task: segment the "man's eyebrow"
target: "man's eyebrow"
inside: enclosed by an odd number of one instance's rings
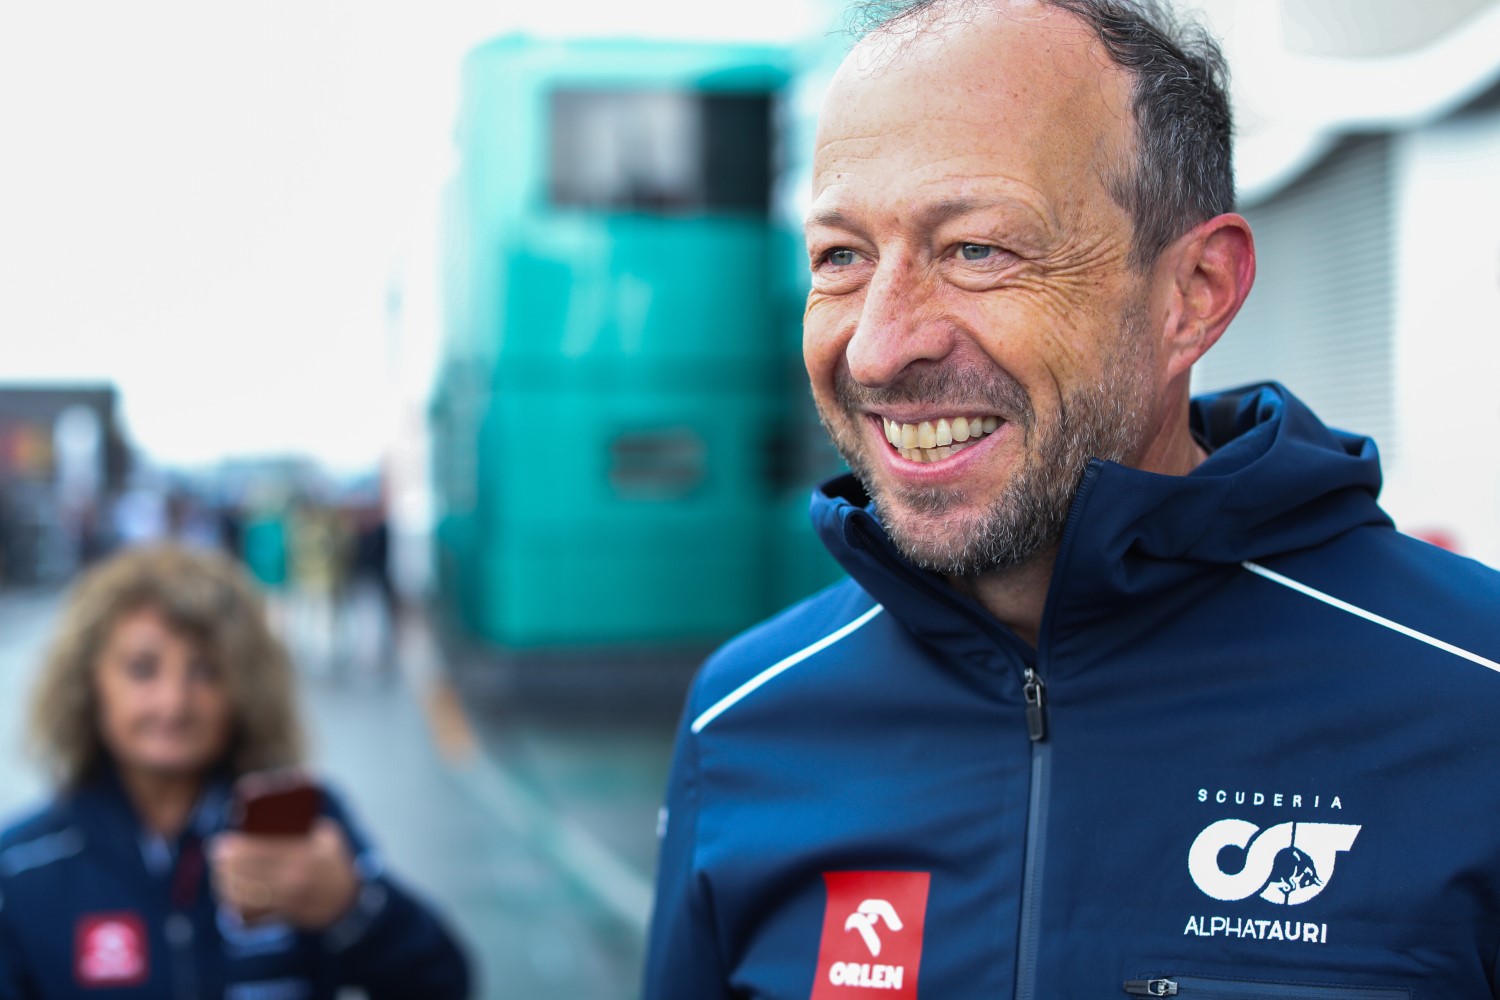
[[[914,222],[917,228],[925,233],[929,233],[948,220],[973,212],[982,208],[995,207],[998,202],[969,199],[946,199],[923,207],[914,214]]]
[[[804,223],[806,227],[818,226],[855,231],[861,229],[851,217],[841,210],[833,208],[814,211],[807,216]]]

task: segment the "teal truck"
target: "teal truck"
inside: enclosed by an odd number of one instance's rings
[[[791,55],[771,47],[599,41],[547,42],[511,36],[483,45],[467,57],[457,138],[460,161],[445,207],[447,289],[443,359],[432,406],[434,479],[441,512],[436,537],[440,597],[474,638],[515,650],[695,644],[719,640],[834,578],[836,572],[810,531],[805,513],[810,486],[837,467],[808,403],[799,345],[805,269],[799,236],[773,212]]]

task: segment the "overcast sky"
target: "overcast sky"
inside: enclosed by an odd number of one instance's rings
[[[450,141],[459,57],[479,40],[509,31],[790,40],[817,30],[816,3],[788,0],[728,5],[691,0],[526,2],[515,0],[273,0],[254,4],[184,0],[0,3],[0,380],[110,380],[121,388],[128,432],[155,459],[196,464],[227,454],[301,451],[347,468],[375,462],[389,429],[386,300],[393,281],[428,281],[436,191],[452,166]]]

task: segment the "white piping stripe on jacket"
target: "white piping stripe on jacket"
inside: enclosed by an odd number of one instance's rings
[[[1500,673],[1500,663],[1456,646],[1351,604],[1250,561],[1241,563],[1248,570],[1266,579],[1339,609],[1495,671]]]
[[[870,621],[883,610],[883,605],[876,604],[859,617],[830,634],[767,668],[720,700],[695,719],[691,726],[691,731],[696,734],[721,714],[757,689],[783,672],[849,635]]]

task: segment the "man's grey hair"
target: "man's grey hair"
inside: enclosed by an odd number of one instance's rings
[[[1110,194],[1132,217],[1134,224],[1131,261],[1136,268],[1149,268],[1168,245],[1200,222],[1235,209],[1232,164],[1232,122],[1226,61],[1218,44],[1201,25],[1177,18],[1169,7],[1155,0],[1039,0],[1043,5],[1072,13],[1094,31],[1112,61],[1134,75],[1133,110],[1136,127],[1136,161],[1105,178]],[[858,35],[899,28],[938,8],[964,8],[984,5],[985,0],[867,0],[852,7],[853,24]]]

